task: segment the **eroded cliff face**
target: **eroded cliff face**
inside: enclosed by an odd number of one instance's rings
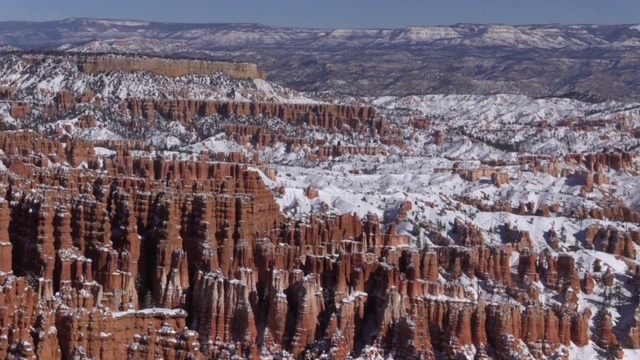
[[[121,105],[121,111],[129,110],[133,117],[143,116],[149,119],[153,119],[155,113],[167,119],[179,121],[183,123],[189,123],[194,116],[206,116],[219,115],[224,117],[232,115],[239,117],[244,116],[252,118],[261,117],[269,118],[276,117],[287,123],[294,123],[320,127],[327,130],[335,128],[339,130],[351,128],[355,131],[370,124],[380,132],[383,127],[383,121],[378,118],[374,108],[368,106],[348,105],[314,104],[292,104],[257,102],[212,101],[198,100],[172,100],[131,98]],[[226,131],[233,131],[234,127],[228,127]]]
[[[223,73],[236,78],[261,79],[266,79],[266,72],[258,70],[255,64],[249,63],[223,62],[200,60],[178,59],[169,59],[149,57],[82,55],[76,55],[67,57],[79,66],[80,71],[93,75],[106,72],[117,71],[128,72],[130,73],[144,71],[151,72],[159,75],[171,77],[179,77],[192,74],[203,75],[211,75],[217,73]],[[45,59],[45,57],[31,56],[26,56],[23,60],[29,64],[35,64]]]
[[[479,355],[505,358],[526,352],[536,358],[564,356],[571,342],[583,347],[589,340],[590,313],[579,312],[571,296],[582,289],[572,256],[545,256],[528,251],[528,234],[508,229],[511,245],[489,247],[474,227],[456,220],[454,230],[463,246],[416,249],[410,237],[397,235],[393,224],[382,226],[375,214],[361,218],[354,214],[293,220],[285,218],[258,173],[241,163],[211,162],[205,155],[198,160],[133,157],[125,148],[109,158],[98,158],[91,145],[78,140],[64,145],[29,132],[4,132],[0,142],[4,155],[0,159],[10,169],[0,174],[0,193],[6,200],[0,203],[0,240],[1,324],[5,335],[0,342],[0,355],[62,359],[77,356],[100,358],[146,358],[152,356],[172,359],[250,357],[290,354],[316,357],[328,352],[339,359],[374,347],[397,357],[434,359],[437,352],[453,357]],[[486,301],[487,295],[459,284],[438,282],[439,277],[458,279],[462,274],[487,281],[497,297],[508,296],[528,306]],[[568,298],[564,307],[548,307],[541,302],[538,289],[526,284],[539,279]],[[47,160],[61,164],[87,163],[87,169],[55,168],[33,153],[51,153]],[[519,279],[513,280],[508,261],[514,252],[520,252]],[[597,341],[617,341],[604,320]],[[634,331],[627,342],[636,347]]]
[[[217,133],[212,130],[218,128],[240,145],[252,145],[256,150],[279,143],[285,143],[287,152],[295,153],[306,147],[315,148],[306,155],[311,160],[323,159],[348,155],[376,155],[393,153],[395,148],[406,149],[401,132],[397,129],[392,130],[387,122],[377,114],[375,108],[358,104],[341,105],[318,103],[285,103],[261,101],[251,101],[143,98],[130,97],[118,102],[108,102],[88,91],[81,94],[62,89],[46,103],[11,101],[11,116],[15,119],[24,121],[51,122],[72,117],[79,118],[74,126],[78,129],[91,129],[99,127],[94,112],[118,117],[123,130],[129,134],[146,130],[157,130],[167,121],[175,121],[193,133],[201,136]],[[307,129],[320,129],[327,132],[351,136],[376,138],[380,142],[375,145],[364,145],[328,144],[326,139],[309,139],[303,135]],[[275,128],[245,124],[227,120],[238,119],[279,119],[285,127]],[[67,123],[56,127],[55,135],[74,134],[74,127]],[[146,145],[127,146],[131,149],[149,149]],[[113,144],[103,141],[103,145],[113,148]],[[137,141],[143,144],[144,140],[128,139],[132,143]],[[217,118],[223,118],[225,122],[217,122]]]

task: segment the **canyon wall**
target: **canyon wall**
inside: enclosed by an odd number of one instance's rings
[[[504,359],[518,353],[518,343],[522,340],[534,357],[563,356],[566,346],[588,342],[590,314],[578,312],[571,299],[563,306],[548,308],[543,304],[537,288],[526,283],[542,279],[545,285],[566,295],[582,290],[572,257],[532,254],[529,234],[509,227],[509,245],[489,246],[475,227],[456,220],[454,230],[464,247],[439,246],[429,249],[416,249],[410,236],[396,234],[395,225],[383,226],[374,214],[361,218],[354,214],[286,219],[258,173],[241,164],[212,162],[205,157],[195,160],[134,157],[122,151],[108,158],[98,158],[90,145],[77,140],[64,145],[30,132],[3,132],[0,147],[5,153],[0,159],[9,169],[0,173],[0,195],[7,200],[0,204],[0,305],[0,324],[8,336],[0,344],[0,354],[68,359],[74,356],[145,358],[153,356],[171,359],[202,358],[254,358],[286,353],[315,357],[328,352],[337,358],[359,353],[367,346],[374,346],[397,357],[434,359],[437,351],[453,358],[475,351]],[[486,280],[495,296],[509,296],[529,306],[484,301],[487,295],[454,282],[464,274]],[[87,170],[46,167],[38,153],[48,153],[58,163],[87,162]],[[513,252],[520,252],[519,278],[513,280],[509,266]],[[449,283],[437,281],[444,276]]]
[[[321,127],[326,129],[350,127],[356,130],[370,123],[378,130],[382,130],[383,122],[377,116],[374,108],[368,106],[319,104],[297,104],[254,102],[187,100],[141,99],[134,98],[128,100],[121,106],[121,110],[129,110],[134,117],[142,116],[150,120],[156,113],[166,119],[179,121],[184,123],[188,122],[195,116],[210,116],[214,115],[227,116],[234,115],[238,117],[244,116],[252,118],[262,117],[269,118],[276,117],[287,123],[295,123]]]
[[[81,55],[77,54],[67,58],[76,64],[81,72],[94,75],[105,72],[118,71],[131,73],[145,71],[168,77],[179,77],[192,74],[201,75],[211,75],[217,73],[224,73],[235,78],[252,79],[266,79],[266,72],[258,70],[256,64],[248,63],[243,63],[201,60],[160,58],[136,56],[121,56]],[[30,55],[22,58],[28,64],[36,64],[44,60],[45,56]]]
[[[197,158],[181,159],[176,156],[138,155],[132,150],[153,150],[142,140],[106,140],[84,141],[64,133],[71,125],[59,125],[60,140],[51,140],[31,131],[0,131],[0,199],[0,358],[87,358],[248,359],[291,356],[305,358],[358,356],[373,348],[397,358],[568,358],[568,346],[620,344],[609,314],[578,310],[578,297],[601,285],[613,286],[613,272],[580,277],[573,256],[536,252],[533,235],[508,223],[499,224],[500,242],[489,240],[477,226],[457,218],[452,222],[450,234],[428,224],[423,230],[432,241],[429,247],[416,246],[414,237],[395,230],[415,207],[409,199],[398,204],[397,213],[385,212],[385,224],[374,214],[359,216],[354,213],[285,217],[273,194],[286,195],[287,188],[269,189],[254,166],[259,164],[258,157],[240,152],[201,153]],[[371,106],[129,98],[112,104],[114,112],[134,125],[161,118],[189,125],[202,116],[278,118],[286,125],[277,128],[228,122],[219,128],[241,145],[270,146],[282,141],[289,152],[310,145],[309,159],[350,155],[377,155],[404,144],[403,132],[390,129]],[[186,60],[168,66],[165,59],[88,57],[77,61],[83,71],[156,71],[168,76],[213,71],[217,64]],[[47,121],[66,116],[101,101],[89,91],[79,94],[61,90],[48,105],[12,102],[10,115],[20,121],[38,113]],[[607,152],[595,154],[570,154],[565,160],[588,168],[571,174],[589,188],[609,182],[601,171],[632,169],[633,154]],[[585,247],[635,259],[640,233],[593,226],[585,229]],[[549,216],[560,211],[560,205],[513,204],[497,201],[487,205],[477,199],[458,199],[465,202],[483,211],[507,211],[522,215]],[[374,140],[371,145],[331,144],[323,138],[306,139],[288,131],[297,127],[306,130],[311,127]],[[628,208],[611,206],[570,215],[577,218],[618,219],[640,223],[640,214]],[[487,176],[498,187],[509,183],[510,177],[495,164],[491,168],[449,169],[471,182]],[[519,163],[559,176],[557,160],[522,157]],[[82,112],[76,125],[82,129],[97,127],[95,116]],[[624,343],[633,348],[640,345],[637,320]],[[320,191],[311,185],[303,192],[308,199],[319,199]],[[547,302],[540,286],[556,293],[559,302]],[[447,138],[437,130],[430,141],[441,147]],[[101,157],[93,146],[113,148],[115,154]],[[558,233],[547,231],[551,248],[558,249]],[[482,279],[484,288],[468,286],[468,279]],[[273,180],[276,171],[261,165],[264,174]],[[427,128],[427,122],[412,122],[414,127]],[[12,91],[5,88],[0,96],[12,97]],[[253,71],[239,68],[244,75]]]

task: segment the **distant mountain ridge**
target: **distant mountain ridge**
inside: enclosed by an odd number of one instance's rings
[[[438,93],[449,94],[462,93],[479,94],[514,93],[537,97],[548,96],[561,96],[572,93],[602,99],[637,99],[640,89],[634,72],[640,64],[640,25],[484,25],[460,24],[451,26],[413,27],[402,29],[308,29],[275,27],[256,24],[179,24],[141,21],[74,18],[48,22],[0,22],[0,51],[9,51],[18,48],[28,50],[56,50],[81,52],[130,53],[198,57],[251,62],[268,71],[269,78],[284,85],[306,91],[332,91],[359,96],[402,95]]]
[[[49,49],[65,45],[77,45],[93,41],[125,39],[153,39],[171,43],[183,42],[196,50],[206,50],[213,46],[220,47],[224,46],[235,47],[254,45],[266,46],[303,45],[310,47],[318,47],[342,45],[355,47],[368,46],[420,45],[447,46],[461,45],[476,46],[514,46],[524,48],[577,48],[597,46],[602,47],[640,47],[640,25],[491,25],[459,24],[451,26],[414,26],[401,29],[313,29],[276,27],[257,24],[200,24],[151,22],[145,21],[71,18],[59,21],[43,22],[0,22],[0,46],[12,45],[26,49],[44,48]]]

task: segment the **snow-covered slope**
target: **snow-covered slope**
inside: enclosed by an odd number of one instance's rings
[[[401,29],[312,29],[271,27],[257,24],[178,24],[115,20],[77,18],[48,22],[0,22],[0,51],[44,49],[80,52],[142,53],[168,56],[185,55],[256,63],[279,83],[299,90],[334,91],[363,96],[472,93],[479,94],[516,93],[537,97],[550,95],[559,96],[574,93],[599,99],[630,99],[639,97],[639,90],[635,83],[635,74],[640,56],[640,33],[637,25],[528,25],[522,26],[459,24],[450,26],[412,27]]]
[[[269,101],[299,103],[315,102],[298,92],[261,79],[236,79],[221,73],[210,76],[194,74],[176,78],[172,78],[147,72],[138,72],[132,73],[116,71],[94,75],[84,73],[73,63],[62,57],[47,57],[44,62],[33,65],[27,64],[19,55],[5,55],[0,63],[0,84],[14,89],[16,93],[13,99],[48,103],[61,91],[70,91],[76,94],[81,94],[89,90],[111,103],[128,98],[152,98],[175,99],[252,101]]]

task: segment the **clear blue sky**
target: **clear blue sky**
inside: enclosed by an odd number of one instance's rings
[[[392,0],[175,0],[0,0],[0,21],[11,20],[25,20],[36,21],[57,20],[70,17],[93,17],[175,22],[254,22],[270,25],[296,27],[337,28],[397,28],[415,25],[443,25],[459,23],[485,23],[530,24],[555,23],[572,24],[580,23],[613,24],[640,23],[640,0]]]

